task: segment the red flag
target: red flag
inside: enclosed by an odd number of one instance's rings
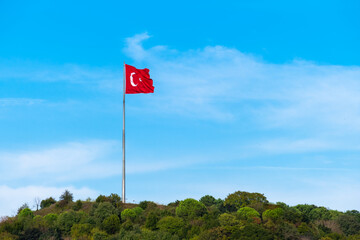
[[[149,73],[149,69],[145,68],[146,69],[138,69],[132,66],[125,64],[125,73],[126,85],[126,89],[125,93],[127,94],[148,93],[153,93],[154,91],[153,81],[150,77]]]

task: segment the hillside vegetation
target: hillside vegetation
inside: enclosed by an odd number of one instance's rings
[[[316,240],[360,240],[360,212],[355,210],[342,212],[313,205],[302,204],[295,206],[289,206],[282,202],[270,203],[263,194],[238,191],[228,195],[224,200],[207,195],[198,200],[189,198],[182,201],[176,201],[163,206],[150,201],[143,201],[138,204],[122,204],[120,197],[116,194],[105,196],[101,195],[94,201],[89,200],[85,201],[73,201],[73,196],[69,191],[65,191],[57,202],[53,197],[39,201],[40,210],[33,211],[25,204],[20,207],[16,216],[3,218],[0,223],[0,240],[21,239],[25,240],[38,239],[44,239],[113,240],[117,239],[128,240],[148,239],[175,240],[184,239],[201,240],[232,239],[255,240],[289,239]]]

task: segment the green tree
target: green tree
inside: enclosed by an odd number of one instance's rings
[[[62,195],[61,195],[59,199],[65,203],[67,204],[73,201],[73,194],[71,193],[67,190],[66,189]]]
[[[204,205],[208,207],[214,205],[216,203],[216,199],[212,196],[208,195],[203,196],[202,199],[201,197],[199,201],[204,204]]]
[[[290,207],[284,203],[280,202],[275,203],[284,210],[284,219],[289,222],[296,224],[300,223],[302,218],[302,214],[298,209],[294,207]]]
[[[120,230],[120,220],[118,216],[114,214],[112,215],[111,215],[104,220],[102,224],[102,229],[106,231],[109,234],[113,234]]]
[[[100,227],[103,221],[108,217],[115,213],[115,207],[109,202],[101,202],[98,206],[94,212],[94,216],[96,224]]]
[[[80,222],[83,216],[82,213],[78,212],[78,213],[72,210],[61,213],[58,217],[57,222],[57,226],[60,231],[67,236],[70,235],[70,232],[73,225]]]
[[[218,217],[221,226],[234,226],[238,224],[239,224],[239,222],[233,214],[225,213],[224,213],[220,215],[219,218]]]
[[[234,228],[232,232],[231,233],[230,239],[253,240],[273,240],[275,239],[274,234],[273,234],[268,230],[257,224],[248,224],[241,228]]]
[[[143,211],[143,209],[139,207],[135,207],[137,208],[130,209],[126,209],[121,212],[121,219],[127,221],[135,221],[135,219],[141,215]]]
[[[71,228],[71,235],[72,239],[89,239],[91,235],[92,226],[88,223],[84,223],[82,224],[74,224]]]
[[[184,221],[181,218],[177,217],[170,216],[166,216],[159,220],[158,225],[157,223],[158,228],[162,231],[168,232],[172,234],[182,235],[181,234],[181,232],[183,228],[185,225]]]
[[[227,196],[225,200],[224,204],[228,209],[230,211],[235,211],[242,207],[248,206],[252,204],[252,205],[261,204],[259,205],[267,204],[268,202],[266,198],[263,194],[257,193],[252,193],[240,191],[237,191]]]
[[[260,219],[260,215],[255,209],[248,207],[241,207],[237,212],[237,217],[241,220],[251,221],[251,222],[257,219],[261,220]]]
[[[330,220],[332,217],[332,215],[330,211],[324,207],[318,207],[311,210],[308,216],[311,221],[320,220]]]
[[[27,203],[25,203],[21,206],[20,206],[17,212],[18,215],[23,209],[28,208],[29,210],[29,207]]]
[[[23,208],[25,209],[22,209],[18,215],[18,217],[20,220],[26,218],[31,218],[31,220],[34,216],[33,212],[28,208]]]
[[[344,214],[344,215],[339,216],[338,221],[339,224],[342,231],[347,235],[351,235],[360,234],[360,222],[358,221],[357,221],[356,217],[349,215]]]
[[[143,210],[150,209],[155,209],[157,206],[157,204],[151,201],[142,201],[139,203],[139,207],[143,209]]]
[[[51,198],[48,198],[44,200],[41,201],[40,206],[41,209],[48,207],[57,202],[56,201],[54,198],[50,197]]]
[[[55,227],[58,217],[58,215],[54,213],[50,213],[46,215],[45,214],[44,219],[50,227]]]
[[[146,218],[145,227],[151,230],[156,230],[157,228],[157,223],[159,220],[160,219],[158,215],[155,211],[153,211],[149,213]]]
[[[266,221],[270,220],[274,222],[274,223],[278,222],[282,220],[284,216],[284,210],[281,208],[277,208],[273,209],[269,209],[265,211],[262,215],[263,220]]]
[[[192,219],[203,216],[207,211],[207,210],[204,204],[194,199],[189,198],[182,201],[180,203],[178,207],[176,207],[176,214],[178,217],[189,218],[187,219]]]

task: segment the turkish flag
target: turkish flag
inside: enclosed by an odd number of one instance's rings
[[[150,77],[149,73],[149,69],[145,68],[146,69],[138,69],[132,66],[125,64],[125,73],[126,85],[126,89],[125,93],[127,94],[148,93],[153,93],[154,91],[153,81]]]

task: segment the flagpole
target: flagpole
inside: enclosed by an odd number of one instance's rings
[[[123,84],[123,130],[122,139],[123,157],[123,161],[122,178],[122,202],[125,203],[125,100],[126,82],[126,70],[125,63],[124,61]]]

